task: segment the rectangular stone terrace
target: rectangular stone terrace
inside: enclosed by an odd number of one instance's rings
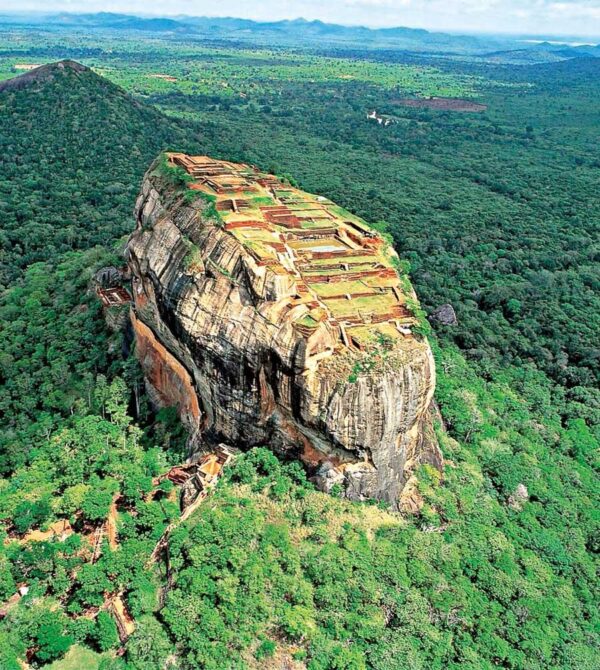
[[[323,197],[307,193],[283,183],[275,176],[260,172],[252,166],[216,160],[208,157],[171,153],[167,155],[172,164],[183,168],[195,179],[188,187],[211,196],[228,232],[235,237],[254,258],[259,266],[267,266],[276,273],[290,273],[297,277],[298,292],[293,304],[305,304],[310,311],[295,322],[295,326],[308,333],[325,319],[340,327],[344,344],[362,349],[369,346],[378,332],[390,338],[408,337],[416,320],[406,306],[406,298],[397,275],[391,264],[384,240],[362,220]]]

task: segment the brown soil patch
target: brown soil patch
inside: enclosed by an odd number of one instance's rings
[[[73,531],[69,521],[65,519],[62,519],[50,525],[46,531],[37,530],[31,531],[20,540],[21,544],[25,544],[31,542],[39,542],[57,539],[62,542],[73,533]]]
[[[152,78],[161,79],[170,82],[176,82],[179,80],[175,77],[170,75],[164,74],[154,73],[149,75]]]
[[[118,538],[118,514],[116,496],[111,505],[106,523],[106,530],[110,549],[114,551],[119,547]]]
[[[445,111],[470,112],[481,112],[486,110],[488,106],[481,103],[476,103],[468,100],[453,98],[439,98],[436,97],[432,98],[414,99],[410,98],[396,99],[391,102],[397,105],[415,108],[424,108]]]

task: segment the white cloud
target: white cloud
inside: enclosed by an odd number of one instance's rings
[[[358,7],[385,7],[389,8],[408,7],[413,3],[413,0],[345,0],[344,5]]]
[[[600,19],[600,3],[562,2],[553,2],[548,5],[548,11],[555,16],[563,18],[583,18]]]

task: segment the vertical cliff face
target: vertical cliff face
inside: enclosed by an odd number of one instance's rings
[[[430,409],[435,383],[434,361],[427,340],[414,333],[415,320],[408,305],[415,299],[409,284],[394,272],[395,252],[360,220],[325,199],[299,191],[249,167],[172,153],[146,175],[136,207],[137,225],[126,250],[133,277],[133,320],[139,356],[155,401],[178,406],[182,417],[203,443],[224,442],[243,448],[262,444],[304,460],[324,489],[340,483],[350,498],[381,498],[397,506],[404,488],[416,465],[424,461],[441,468],[441,457],[431,429]]]
[[[152,402],[158,406],[177,406],[180,416],[188,426],[198,426],[201,418],[200,406],[192,378],[189,373],[176,357],[171,354],[143,321],[139,320],[133,312],[130,316],[136,343],[136,354],[145,373],[147,385]]]

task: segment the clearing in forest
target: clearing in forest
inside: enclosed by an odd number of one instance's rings
[[[431,97],[429,98],[404,98],[392,100],[394,104],[401,106],[416,108],[423,108],[444,111],[471,112],[481,112],[487,110],[487,105],[482,103],[478,103],[468,100],[456,98],[451,98]]]

